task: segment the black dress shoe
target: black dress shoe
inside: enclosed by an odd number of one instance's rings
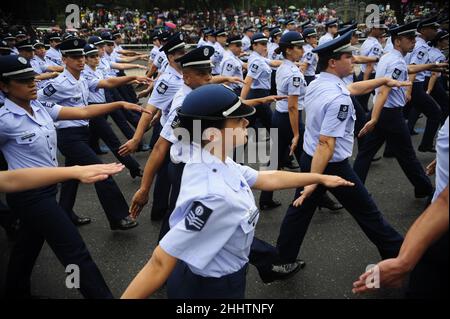
[[[332,211],[336,211],[341,209],[344,207],[339,203],[334,201],[325,193],[320,201],[318,205],[320,211],[322,208],[326,208]]]
[[[135,220],[130,217],[132,216],[128,216],[116,222],[110,223],[110,226],[111,230],[126,230],[134,228],[138,226],[138,222]]]
[[[76,216],[72,218],[72,221],[74,225],[79,226],[85,225],[91,223],[91,219],[88,217],[82,217],[75,215]]]
[[[276,281],[285,280],[290,278],[294,276],[299,270],[304,268],[306,264],[303,260],[297,260],[293,263],[281,264],[272,265],[270,272],[259,272],[260,278],[262,279],[263,283],[267,284]]]
[[[281,203],[277,201],[272,200],[269,202],[263,203],[259,202],[260,210],[268,210],[281,206]]]
[[[425,152],[436,153],[436,150],[432,147],[427,147],[419,146],[418,149],[419,152]]]
[[[130,170],[130,175],[134,180],[137,177],[142,177],[143,175],[143,171],[139,168],[136,170]]]

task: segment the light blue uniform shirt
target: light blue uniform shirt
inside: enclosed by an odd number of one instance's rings
[[[221,68],[220,73],[221,75],[226,76],[238,77],[243,80],[243,62],[230,51],[226,50],[223,57],[221,64]],[[243,84],[242,83],[238,84],[231,83],[229,86],[234,89],[237,88],[242,88]]]
[[[166,55],[164,51],[160,51],[158,55],[154,61],[154,64],[157,68],[159,73],[164,73],[168,65],[168,60]]]
[[[149,54],[149,60],[153,62],[154,63],[156,58],[159,54],[159,47],[155,46],[154,45]]]
[[[306,90],[305,103],[305,108],[306,118],[303,150],[309,155],[313,156],[317,147],[320,135],[335,137],[336,141],[334,153],[330,162],[339,162],[349,158],[352,154],[354,139],[354,127],[356,115],[350,94],[344,82],[338,77],[332,74],[325,72],[321,72],[318,78],[309,84]]]
[[[36,100],[29,101],[34,114],[33,116],[10,100],[6,99],[5,104],[0,110],[0,149],[3,153],[8,164],[8,169],[13,170],[21,168],[46,167],[54,167],[58,166],[57,157],[57,137],[54,123],[57,119],[62,107],[52,103],[40,102]]]
[[[369,36],[364,42],[361,47],[359,51],[359,55],[363,56],[372,57],[376,57],[380,58],[383,54],[383,49],[380,43],[376,38]],[[361,64],[361,72],[365,72],[367,65],[365,64]],[[374,67],[374,71],[371,73],[375,73],[377,69],[377,65],[375,62]]]
[[[321,37],[320,38],[318,44],[319,46],[330,41],[334,39],[333,35],[331,33],[327,33],[325,34]],[[339,35],[336,36],[339,37]]]
[[[162,126],[166,123],[170,109],[170,106],[174,97],[178,90],[182,87],[183,83],[183,78],[182,74],[169,65],[166,69],[164,73],[160,76],[155,84],[154,88],[150,97],[147,104],[150,104],[161,110],[161,117],[160,122]]]
[[[449,117],[446,118],[445,124],[441,128],[438,134],[436,142],[436,149],[437,153],[436,164],[436,188],[432,202],[434,201],[445,188],[449,183]]]
[[[202,161],[198,162],[189,161],[184,169],[179,196],[174,210],[170,218],[171,229],[159,243],[160,247],[169,254],[185,262],[193,273],[205,277],[212,277],[219,278],[236,272],[248,263],[248,257],[253,240],[255,227],[259,217],[259,213],[250,187],[257,181],[258,172],[249,167],[237,164],[228,157],[224,162],[202,149]]]
[[[246,35],[244,35],[242,39],[242,49],[244,52],[252,50],[251,49],[251,39]]]
[[[46,51],[45,60],[49,66],[63,66],[62,57],[62,55],[60,51],[55,49],[51,47],[48,51]]]
[[[251,85],[251,89],[264,89],[269,90],[271,86],[271,76],[272,70],[268,64],[270,60],[260,55],[256,52],[252,52],[249,58],[248,64],[249,66],[247,75],[251,77],[253,81]]]
[[[90,89],[89,93],[88,102],[92,104],[92,103],[99,104],[106,103],[105,93],[103,88],[98,88],[98,83],[105,78],[103,72],[97,68],[95,71],[88,65],[84,65],[86,66],[82,72],[82,76],[89,82],[89,89]]]
[[[268,42],[268,58],[271,60],[283,60],[283,57],[281,53],[279,54],[275,53],[275,50],[280,46],[277,44],[272,42]],[[271,67],[272,70],[277,70],[277,67]]]
[[[416,43],[412,53],[408,54],[406,60],[407,64],[427,64],[429,60],[429,52],[430,48],[429,46],[425,41],[425,40],[420,37],[416,37]],[[416,73],[416,76],[414,82],[423,82],[425,81],[426,71],[421,71],[423,72]]]
[[[116,76],[116,72],[111,68],[112,63],[109,58],[108,59],[106,52],[100,59],[99,66],[98,64],[97,69],[101,71],[103,74],[104,78],[114,77]]]
[[[214,66],[212,69],[212,74],[217,75],[219,75],[221,71],[220,65],[221,67],[221,62],[223,58],[225,51],[225,50],[220,43],[216,42],[213,47],[214,47],[214,51],[215,49],[213,56],[211,56],[211,62],[212,62]]]
[[[283,62],[276,72],[276,80],[277,94],[280,95],[294,96],[298,96],[298,110],[303,110],[305,101],[304,101],[306,90],[307,84],[305,80],[303,75],[298,67],[292,62],[284,58]],[[276,111],[284,113],[288,112],[288,100],[286,99],[284,100],[276,101]]]
[[[87,106],[90,92],[90,89],[95,90],[99,83],[95,81],[89,81],[81,75],[78,81],[66,68],[61,74],[50,82],[47,86],[40,90],[38,90],[38,100],[46,102],[50,102],[69,107],[80,107],[82,108]],[[79,127],[88,126],[89,120],[71,120],[69,121],[59,121],[57,124],[58,129],[73,127]]]
[[[181,107],[185,97],[193,90],[184,83],[175,95],[171,104],[168,119],[164,125],[161,131],[160,136],[173,144],[170,149],[170,155],[172,162],[177,163],[184,162],[182,163],[187,163],[192,156],[192,152],[193,150],[192,145],[179,140],[177,136],[175,131],[178,123],[177,110]]]
[[[394,49],[392,41],[392,38],[390,37],[388,37],[386,41],[386,43],[384,49],[384,53],[386,53],[390,52]]]
[[[308,66],[304,73],[305,76],[315,76],[318,62],[318,55],[312,52],[313,48],[310,44],[307,44],[303,46],[304,52],[303,56],[301,60],[302,63],[306,63],[309,65]]]
[[[208,45],[207,43],[209,42],[205,41],[203,37],[201,37],[198,42],[197,45],[197,47],[200,47]]]
[[[116,62],[113,59],[112,55],[113,54],[109,55],[105,52],[101,59],[104,59],[103,64],[104,62],[105,67],[101,67],[105,69],[104,70],[109,72],[108,77],[114,77],[118,75],[119,70],[113,68],[112,64]],[[105,65],[109,65],[109,69],[107,66]]]
[[[429,52],[429,58],[428,63],[444,63],[446,62],[446,58],[442,51],[439,49],[435,47],[430,47]],[[431,77],[432,73],[431,71],[426,71],[426,75],[427,77]]]
[[[48,65],[46,61],[35,55],[30,61],[30,64],[35,72],[39,74],[41,74],[47,72],[48,69]],[[42,80],[37,82],[37,88],[40,89],[44,87],[50,81],[48,80]]]
[[[0,106],[4,105],[4,100],[5,102],[6,97],[3,92],[3,91],[0,90]]]
[[[401,81],[408,81],[409,78],[407,65],[404,56],[398,50],[394,49],[392,51],[386,54],[380,59],[375,78],[388,77]],[[385,108],[394,108],[403,107],[406,103],[406,95],[407,87],[395,87],[391,89],[391,90],[384,105]],[[374,103],[376,100],[377,95],[378,97],[379,88],[375,89],[376,93],[374,97]]]

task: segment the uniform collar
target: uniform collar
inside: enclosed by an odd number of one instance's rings
[[[202,148],[201,152],[202,156],[202,161],[207,167],[211,169],[211,174],[221,174],[221,178],[234,190],[236,191],[240,190],[241,183],[241,179],[239,175],[232,169],[232,165],[234,165],[233,160],[226,156],[225,163],[218,158]]]
[[[336,83],[343,82],[342,79],[335,75],[331,73],[327,72],[321,72],[320,74],[320,78],[322,79],[326,79],[328,80]]]
[[[166,70],[164,71],[172,74],[176,76],[180,79],[184,78],[183,77],[183,75],[169,64],[168,63]]]
[[[64,74],[71,84],[76,84],[80,81],[79,80],[75,79],[73,75],[65,68],[62,74]],[[81,74],[80,76],[80,80],[81,80]]]
[[[404,58],[404,57],[401,52],[394,48],[393,49],[391,52],[393,54],[398,56],[402,58]]]
[[[284,63],[289,66],[296,66],[295,63],[287,59],[283,59],[283,63]]]
[[[428,46],[428,45],[424,39],[422,37],[418,36],[416,38],[416,44],[419,45],[424,45]]]
[[[185,94],[186,97],[187,95],[188,94],[192,91],[192,88],[191,88],[184,83],[183,84],[182,89],[184,94]]]
[[[45,124],[38,120],[36,116],[32,116],[24,109],[15,103],[11,100],[7,98],[6,97],[3,107],[11,112],[11,113],[22,116],[27,116],[34,121],[41,125]],[[29,102],[34,114],[36,114],[41,111],[41,107],[40,107],[35,104],[37,104],[35,100],[33,100]]]

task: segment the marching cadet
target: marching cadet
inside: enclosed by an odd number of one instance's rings
[[[76,38],[70,38],[59,45],[66,66],[64,72],[55,79],[44,88],[38,91],[39,100],[48,102],[64,104],[73,108],[82,110],[88,105],[89,91],[89,85],[94,85],[86,80],[81,74],[85,64],[84,48],[86,41]],[[65,157],[67,166],[86,164],[96,164],[101,162],[89,145],[89,122],[85,120],[67,120],[58,122],[58,148]],[[119,188],[112,178],[108,178],[107,180],[95,183],[97,195],[109,221],[111,230],[128,230],[139,225],[128,215],[128,206]],[[69,181],[62,184],[59,204],[71,217],[76,224],[85,224],[90,222],[89,218],[78,217],[73,211],[78,185],[78,181]],[[104,104],[110,112],[122,107],[133,110],[142,110],[135,105],[123,102]],[[103,88],[112,86],[109,81],[103,80],[96,83],[95,88]],[[117,81],[124,81],[120,77]]]
[[[303,31],[303,37],[306,43],[307,44],[303,45],[304,54],[301,61],[302,63],[302,72],[308,85],[315,79],[316,74],[316,70],[318,58],[317,54],[316,54],[311,51],[317,46],[317,31],[313,28],[308,28]]]
[[[251,51],[252,50],[251,39],[256,31],[254,27],[252,26],[244,28],[244,35],[242,39],[242,50],[245,52]]]
[[[212,62],[214,66],[212,71],[212,75],[215,76],[220,75],[221,71],[221,62],[223,58],[225,50],[224,48],[226,44],[228,33],[225,29],[220,29],[214,32],[214,36],[216,37],[216,41],[214,44],[214,54],[211,59]]]
[[[372,112],[371,119],[361,131],[360,136],[368,133],[363,144],[359,146],[359,151],[354,164],[354,170],[364,184],[366,179],[372,159],[385,141],[397,160],[404,173],[413,185],[416,199],[430,196],[433,191],[432,185],[415,153],[403,113],[403,108],[406,103],[406,88],[391,88],[384,86],[376,89],[376,93]],[[376,78],[388,78],[403,81],[408,81],[408,74],[412,73],[406,64],[405,55],[413,49],[415,42],[415,24],[411,23],[391,30],[391,34],[394,45],[394,49],[389,53],[383,56],[377,66]],[[421,65],[422,70],[432,68],[435,64]]]
[[[381,79],[355,83],[347,87],[342,79],[352,72],[352,52],[357,49],[350,45],[351,31],[346,34],[317,47],[313,52],[319,55],[318,67],[321,73],[318,78],[307,87],[305,99],[306,125],[304,138],[303,151],[300,162],[302,172],[335,174],[354,183],[355,187],[330,189],[331,192],[346,209],[357,221],[364,232],[377,248],[383,259],[392,257],[397,255],[403,239],[401,235],[390,226],[376,206],[366,189],[350,166],[348,159],[352,154],[354,139],[353,134],[355,118],[355,112],[350,96],[368,92],[378,86],[387,84],[395,86],[404,85],[400,82]],[[282,223],[277,243],[279,254],[278,266],[288,265],[296,260],[304,237],[317,206],[327,188],[317,185],[307,185],[303,190],[297,189],[294,203],[290,205]]]
[[[231,36],[227,38],[227,49],[224,54],[221,64],[221,70],[220,74],[223,76],[232,77],[236,77],[243,80],[243,69],[247,67],[247,64],[240,59],[239,58],[242,52],[242,39],[239,35],[237,36]],[[242,83],[233,83],[229,85],[237,95],[240,95],[242,88]]]
[[[153,46],[149,54],[147,76],[150,76],[150,70],[152,70],[154,62],[157,57],[159,53],[159,48],[161,47],[161,43],[158,37],[160,31],[153,31],[150,36],[150,40],[152,41]],[[153,76],[156,71],[154,71],[152,75]]]
[[[61,35],[57,32],[53,32],[49,34],[48,39],[50,45],[50,49],[46,52],[45,56],[45,60],[49,66],[63,66],[62,57],[62,56],[58,48],[60,43],[61,43]]]
[[[288,156],[295,156],[299,163],[302,150],[304,126],[302,122],[301,110],[304,108],[304,97],[307,84],[302,73],[295,63],[300,60],[304,52],[302,47],[305,42],[301,34],[295,31],[290,31],[283,34],[279,42],[279,46],[274,53],[282,56],[282,64],[276,71],[276,82],[277,92],[279,96],[288,96],[288,100],[281,100],[276,102],[276,107],[272,117],[272,127],[278,129],[278,153],[271,156],[271,163],[276,162],[279,170],[283,166],[285,158]],[[279,203],[273,200],[273,192],[266,192],[262,191],[260,197],[260,209],[263,210],[269,208],[264,203]]]
[[[138,52],[130,50],[126,50],[122,48],[123,40],[122,35],[119,30],[116,30],[111,33],[115,45],[114,49],[113,54],[118,56],[122,55],[123,56],[139,56],[143,55]]]
[[[66,212],[56,201],[57,185],[53,185],[7,195],[7,201],[12,210],[21,220],[20,234],[12,251],[9,263],[6,286],[6,295],[10,298],[27,298],[31,297],[30,286],[30,279],[33,267],[45,240],[63,265],[75,264],[80,267],[80,291],[85,298],[112,298],[112,295],[99,270],[92,259],[83,240]],[[38,95],[34,80],[35,73],[27,60],[22,57],[14,56],[0,57],[0,88],[6,95],[5,105],[0,109],[0,147],[8,163],[8,170],[38,167],[57,167],[57,141],[54,121],[83,119],[95,117],[120,107],[140,108],[135,105],[121,103],[89,106],[84,108],[68,107],[37,101]],[[113,174],[122,170],[123,166],[114,165],[104,170],[103,174]],[[112,179],[99,173],[101,178],[90,180],[98,185],[104,178]],[[67,174],[67,178],[79,178],[85,174]],[[70,170],[84,170],[84,168],[78,167]],[[87,167],[86,172],[93,170]]]
[[[270,83],[272,71],[270,67],[277,67],[281,65],[281,61],[273,61],[267,58],[267,47],[268,39],[261,33],[255,33],[251,40],[253,51],[249,58],[248,62],[249,68],[241,94],[241,99],[251,99],[265,97],[270,95],[270,91],[271,83]],[[256,120],[259,119],[265,129],[269,132],[271,127],[272,111],[269,104],[260,105],[256,108],[256,112],[249,121],[251,127],[255,127]]]
[[[180,121],[180,127],[185,129],[190,136],[182,143],[192,143],[197,154],[185,165],[177,204],[170,219],[170,230],[159,243],[148,262],[127,288],[121,298],[146,298],[152,294],[167,281],[167,298],[191,299],[202,298],[244,298],[248,257],[259,215],[252,193],[250,188],[269,190],[294,187],[318,182],[335,187],[353,185],[343,179],[332,176],[275,171],[258,172],[249,167],[237,164],[227,157],[235,147],[246,143],[246,128],[249,122],[245,118],[255,112],[254,108],[243,104],[234,92],[222,85],[211,84],[202,86],[189,93],[177,113]],[[199,136],[192,136],[194,121],[199,121],[201,132]],[[234,129],[232,143],[226,143],[225,129]],[[212,145],[216,150],[208,151],[205,145]],[[208,135],[208,140],[202,137]]]
[[[34,70],[37,74],[35,78],[41,80],[37,84],[38,89],[42,88],[48,83],[49,79],[54,78],[60,74],[65,69],[61,66],[49,66],[45,60],[46,49],[45,48],[45,44],[39,41],[40,40],[36,40],[32,42],[32,47],[34,51],[34,57],[29,61]]]
[[[169,63],[166,55],[164,51],[161,51],[161,49],[167,42],[171,35],[168,31],[163,31],[159,33],[158,33],[157,37],[160,43],[160,47],[159,48],[156,56],[154,60],[152,69],[150,69],[149,76],[154,76],[157,72],[159,76],[160,75],[164,72]],[[150,91],[147,92],[150,93]]]
[[[383,48],[378,38],[385,32],[387,28],[383,21],[380,21],[378,25],[374,25],[370,30],[367,39],[364,41],[359,50],[359,56],[375,57],[379,59],[383,54]],[[361,64],[361,72],[359,73],[358,80],[359,81],[374,79],[377,65],[376,63],[367,63]],[[356,97],[363,108],[367,112],[369,111],[368,107],[368,103],[371,93]]]
[[[209,29],[210,28],[204,27],[206,28],[203,28],[199,31],[201,32],[198,43],[197,42],[197,47],[199,47],[207,45],[206,36],[205,31]]]
[[[440,72],[431,72],[428,73],[425,81],[425,85],[427,94],[432,96],[436,102],[440,105],[441,109],[441,124],[443,125],[449,113],[448,99],[448,95],[442,84],[441,78],[442,76]],[[449,35],[448,31],[439,31],[436,36],[431,43],[431,47],[429,53],[429,63],[444,63],[448,60],[443,53],[442,50],[448,49],[449,45]]]
[[[269,24],[264,24],[260,26],[260,32],[263,33],[268,39],[270,36],[270,29],[268,25]]]
[[[3,35],[2,38],[7,44],[11,51],[11,54],[18,55],[18,52],[16,48],[15,49],[16,42],[16,38],[11,33],[7,33]]]
[[[407,97],[410,98],[410,109],[407,111],[408,125],[410,132],[414,132],[414,126],[419,115],[423,113],[427,118],[425,130],[423,134],[422,140],[418,148],[419,152],[435,152],[433,145],[434,139],[439,127],[441,119],[441,110],[438,104],[430,95],[426,94],[425,79],[427,73],[427,69],[411,75],[411,79],[413,86],[407,91]],[[437,22],[437,16],[420,21],[417,25],[417,31],[421,34],[416,37],[416,42],[413,52],[407,56],[407,64],[414,64],[418,66],[429,63],[429,52],[430,48],[427,42],[433,40],[436,36],[439,25]]]
[[[102,71],[97,69],[99,62],[99,51],[95,45],[91,44],[87,44],[84,48],[84,52],[86,57],[86,64],[82,74],[89,84],[89,90],[88,104],[102,104],[106,103],[105,93],[103,88],[99,88],[98,85],[101,81],[110,83],[109,89],[126,83],[134,82],[139,83],[143,82],[146,83],[149,79],[145,77],[130,76],[118,78],[105,78],[105,77]],[[121,162],[129,169],[131,177],[134,178],[138,176],[142,176],[140,167],[136,160],[130,155],[122,157],[117,153],[121,144],[119,140],[104,116],[100,116],[90,120],[89,125],[90,133],[95,135],[101,138],[112,152],[117,159]]]
[[[285,22],[286,29],[283,31],[283,35],[284,34],[290,31],[296,31],[297,27],[297,24],[295,20],[294,19],[290,19]]]
[[[177,33],[169,38],[167,43],[159,50],[166,53],[169,63],[165,71],[158,79],[155,83],[153,90],[146,107],[150,114],[149,115],[143,114],[136,129],[134,137],[120,147],[119,154],[124,156],[136,151],[138,145],[155,116],[154,136],[156,141],[163,126],[166,122],[172,101],[176,93],[183,86],[183,79],[181,67],[175,60],[185,54],[185,46],[184,37],[181,33]],[[152,220],[160,220],[165,216],[167,211],[170,192],[170,186],[168,176],[167,165],[169,158],[167,155],[165,163],[159,171],[154,190],[154,200],[151,213]]]
[[[282,32],[280,28],[274,28],[270,33],[270,40],[268,43],[268,58],[271,60],[282,60],[282,56],[278,55],[280,54],[275,53],[275,50],[279,47],[279,43],[281,38]],[[273,95],[277,94],[276,82],[275,77],[276,79],[276,74],[277,68],[275,67],[271,67],[272,71],[271,76],[271,87],[270,94]]]
[[[337,31],[338,33],[338,21],[337,19],[333,19],[326,22],[325,21],[326,34],[323,35],[319,40],[318,44],[319,46],[334,39],[337,35],[338,37]]]

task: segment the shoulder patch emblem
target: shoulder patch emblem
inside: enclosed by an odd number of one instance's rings
[[[54,85],[50,84],[46,86],[43,90],[44,95],[45,95],[49,97],[53,95],[53,94],[57,92],[57,90],[52,86]]]
[[[201,231],[204,227],[210,216],[213,211],[202,203],[198,201],[194,201],[192,206],[190,210],[185,219],[185,226],[187,230],[197,231]]]
[[[258,70],[259,66],[256,64],[252,64],[250,68],[252,70],[250,71],[256,72]]]
[[[293,86],[298,87],[300,86],[301,82],[301,81],[300,77],[293,77]]]
[[[162,95],[162,94],[166,94],[165,93],[169,87],[168,86],[168,85],[163,82],[160,82],[160,83],[157,88],[157,92]]]
[[[400,69],[396,68],[395,68],[392,74],[392,78],[396,80],[398,80],[402,72]]]
[[[341,121],[343,121],[347,118],[349,110],[349,105],[341,105],[338,113],[337,118],[338,119]]]

